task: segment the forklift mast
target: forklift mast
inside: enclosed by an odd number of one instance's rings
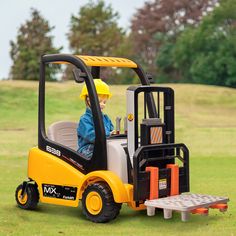
[[[141,202],[154,197],[165,197],[189,191],[189,153],[187,147],[183,144],[175,144],[174,119],[174,91],[170,88],[166,87],[148,86],[130,86],[127,91],[127,111],[128,135],[127,139],[128,145],[128,151],[133,169],[134,199],[137,205]],[[153,118],[148,111],[148,96],[153,98],[157,113]],[[139,101],[143,98],[143,114],[142,114]],[[179,166],[176,165],[176,159],[178,159],[181,165]],[[152,181],[154,175],[156,180]],[[154,192],[156,196],[152,196]]]
[[[128,138],[128,151],[131,158],[131,164],[132,162],[132,158],[139,145],[139,124],[141,119],[141,145],[155,144],[160,143],[174,143],[175,139],[174,128],[174,92],[171,88],[151,86],[130,86],[127,90],[127,100]],[[155,116],[150,115],[148,107],[149,102],[148,97],[151,97],[156,110]],[[139,111],[139,101],[142,93],[143,97],[144,113],[142,118],[138,117]]]

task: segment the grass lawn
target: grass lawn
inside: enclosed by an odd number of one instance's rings
[[[173,84],[167,85],[175,89],[176,129],[176,142],[184,142],[190,148],[190,172],[191,192],[216,195],[228,196],[230,199],[228,212],[223,214],[211,209],[208,217],[192,215],[190,221],[183,223],[178,213],[174,213],[172,220],[164,220],[162,214],[158,213],[153,217],[146,216],[146,212],[136,212],[124,205],[117,219],[107,224],[95,224],[86,220],[82,213],[81,209],[63,207],[43,204],[39,204],[36,211],[26,211],[19,209],[16,205],[14,197],[15,189],[26,178],[27,172],[27,153],[30,148],[37,145],[37,102],[38,86],[37,82],[9,81],[0,81],[0,191],[1,195],[0,208],[0,235],[114,235],[211,235],[227,235],[232,236],[236,235],[236,184],[236,90],[212,86]],[[68,120],[77,121],[84,110],[84,104],[78,99],[81,86],[71,82],[65,83],[48,83],[46,96],[47,106],[46,124],[61,120]],[[125,92],[126,86],[111,86],[113,96],[107,106],[106,111],[114,121],[117,116],[125,116],[126,111]]]

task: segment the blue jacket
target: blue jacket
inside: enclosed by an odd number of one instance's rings
[[[81,116],[77,129],[78,143],[78,152],[82,152],[84,148],[85,149],[86,149],[88,145],[94,144],[95,140],[95,130],[94,126],[92,113],[90,108],[86,108],[86,110],[85,114]],[[105,130],[106,137],[108,137],[110,136],[110,132],[113,131],[114,127],[109,117],[106,115],[102,113],[104,126]]]

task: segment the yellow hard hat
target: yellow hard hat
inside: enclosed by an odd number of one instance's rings
[[[113,95],[110,93],[109,86],[107,84],[100,79],[94,79],[94,82],[96,90],[98,95],[108,95],[108,99],[109,98]],[[80,97],[80,99],[85,100],[86,96],[88,96],[88,92],[86,84],[84,84],[84,85],[81,92]]]

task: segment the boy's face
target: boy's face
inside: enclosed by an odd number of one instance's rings
[[[107,100],[108,100],[108,95],[98,95],[100,107],[101,111],[102,110],[105,108]]]

